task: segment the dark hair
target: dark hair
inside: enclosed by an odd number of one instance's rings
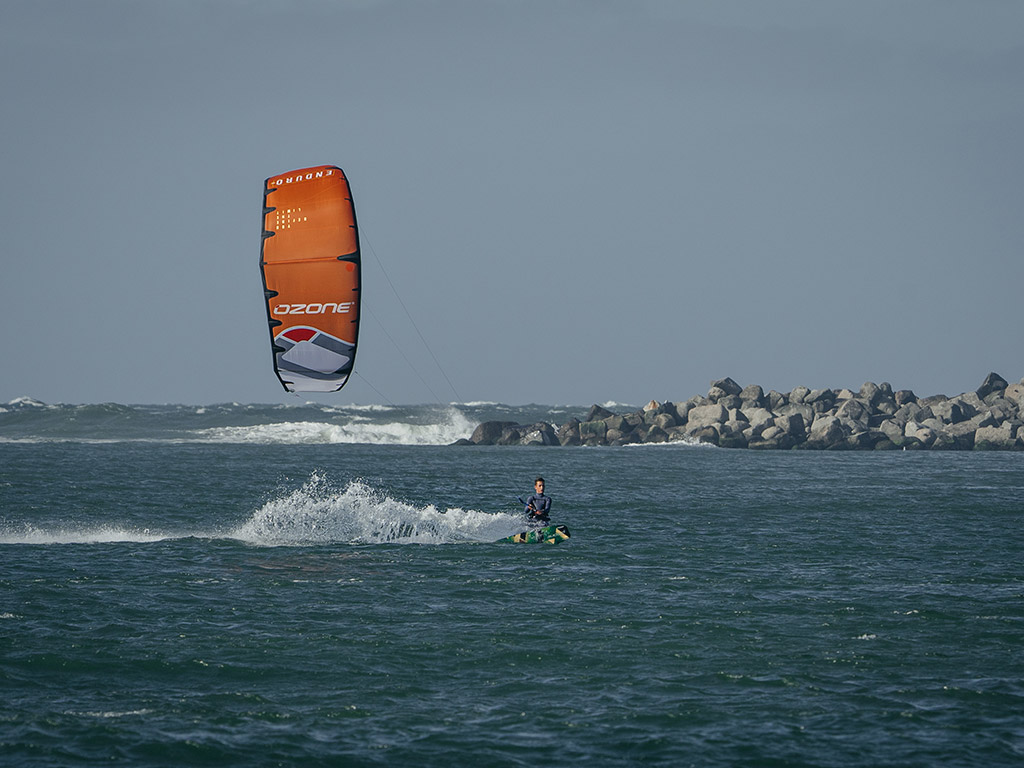
[[[535,485],[538,482],[545,482],[543,477],[538,476],[535,481]]]

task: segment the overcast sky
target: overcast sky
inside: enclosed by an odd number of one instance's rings
[[[973,391],[991,369],[1016,382],[1024,375],[1024,5],[1008,0],[747,1],[623,0],[174,0],[5,0],[0,28],[2,300],[5,344],[0,370],[0,403],[24,395],[50,402],[295,402],[274,377],[258,266],[263,179],[279,172],[320,164],[339,164],[349,176],[362,231],[364,316],[354,378],[341,393],[312,399],[336,403],[485,401],[564,404],[687,399],[721,376],[785,391],[797,385],[858,388],[866,379],[928,394]]]

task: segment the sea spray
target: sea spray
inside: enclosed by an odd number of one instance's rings
[[[522,520],[517,515],[458,509],[440,510],[432,505],[419,507],[394,499],[359,480],[350,481],[344,489],[338,489],[321,473],[315,471],[301,487],[267,502],[229,536],[253,544],[268,546],[314,545],[340,543],[363,544],[449,544],[495,541],[522,528]]]

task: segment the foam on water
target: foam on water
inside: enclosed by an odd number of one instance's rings
[[[453,408],[446,411],[446,418],[440,422],[424,424],[413,424],[406,422],[375,423],[356,417],[344,424],[308,421],[294,421],[244,426],[220,427],[198,430],[192,434],[200,441],[229,443],[284,444],[354,444],[411,445],[447,445],[471,434],[474,426],[463,413]]]
[[[17,530],[0,530],[0,544],[31,544],[40,545],[63,544],[94,544],[128,542],[141,543],[155,542],[177,537],[151,532],[147,529],[139,530],[107,525],[83,528],[66,527],[62,526],[47,531],[28,524]]]
[[[435,544],[489,542],[511,535],[522,529],[523,521],[518,515],[458,509],[440,510],[433,506],[417,507],[394,499],[371,488],[363,482],[353,481],[340,491],[320,474],[313,474],[302,487],[268,502],[228,536],[262,546],[286,546],[337,543],[371,544],[388,543],[411,544]]]

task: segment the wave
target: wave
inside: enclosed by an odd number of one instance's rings
[[[393,445],[446,445],[469,436],[475,426],[460,412],[452,410],[447,421],[424,424],[413,424],[405,422],[374,423],[363,418],[352,419],[342,424],[322,422],[284,422],[232,427],[220,427],[198,430],[194,434],[195,440],[203,442],[276,444],[370,444]]]
[[[492,513],[458,508],[440,509],[432,505],[418,506],[397,500],[361,481],[351,481],[343,488],[336,487],[322,473],[313,473],[302,486],[265,503],[240,525],[224,530],[199,530],[173,533],[113,524],[78,527],[60,524],[47,529],[26,524],[17,528],[0,529],[0,544],[57,545],[133,543],[144,544],[180,539],[233,540],[256,546],[312,546],[338,544],[449,544],[493,542],[521,531],[524,526],[522,516],[512,513]]]

